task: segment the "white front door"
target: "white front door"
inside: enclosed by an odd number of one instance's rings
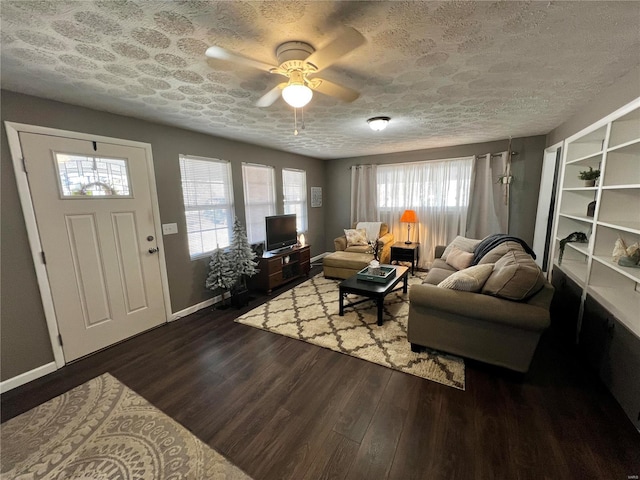
[[[38,134],[20,132],[19,136],[56,316],[65,358],[69,362],[165,322],[166,316],[146,157],[146,152],[142,148]]]

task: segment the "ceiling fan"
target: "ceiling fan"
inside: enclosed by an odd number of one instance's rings
[[[218,46],[211,46],[206,51],[206,56],[211,58],[230,61],[287,77],[288,81],[280,83],[261,97],[255,104],[260,107],[267,107],[273,104],[281,95],[288,104],[295,108],[300,108],[306,105],[311,99],[314,91],[341,99],[346,102],[351,102],[359,98],[359,92],[352,89],[321,78],[314,76],[366,42],[364,36],[355,29],[348,27],[337,37],[322,49],[316,51],[309,43],[298,41],[289,41],[278,46],[275,53],[278,61],[278,66],[271,65],[227,50]]]

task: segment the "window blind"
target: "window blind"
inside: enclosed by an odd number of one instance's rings
[[[284,214],[296,214],[297,230],[299,233],[306,232],[308,227],[307,214],[307,199],[306,176],[306,172],[302,170],[290,169],[283,169],[282,176],[283,174]]]
[[[218,247],[223,248],[229,246],[231,235],[234,215],[231,170],[230,163],[224,160],[184,155],[179,155],[180,166],[189,250],[192,259],[209,253]]]
[[[243,163],[242,167],[245,205],[245,214],[247,226],[247,236],[250,243],[264,242],[266,237],[265,226],[265,217],[275,215],[276,213],[275,186],[275,169],[271,166]]]

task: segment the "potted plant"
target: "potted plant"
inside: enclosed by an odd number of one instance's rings
[[[585,187],[591,187],[595,186],[596,179],[598,179],[600,175],[600,170],[594,170],[590,166],[588,171],[579,171],[579,178],[584,181]]]

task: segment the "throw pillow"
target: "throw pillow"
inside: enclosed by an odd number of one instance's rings
[[[507,253],[511,251],[517,251],[526,253],[523,247],[517,242],[511,241],[506,242],[502,243],[492,249],[483,256],[477,264],[490,263],[495,263],[503,257]]]
[[[366,234],[366,229],[346,229],[344,230],[347,241],[347,247],[354,246],[364,246],[368,245]]]
[[[487,280],[482,290],[483,293],[511,300],[519,301],[525,300],[539,291],[544,285],[545,279],[540,269],[531,256],[524,251],[512,250],[506,254],[495,263],[495,267],[492,274]]]
[[[438,287],[470,292],[479,292],[482,288],[484,284],[491,274],[493,270],[493,264],[484,264],[467,268],[454,273],[438,284]]]
[[[453,247],[456,247],[463,251],[472,253],[477,245],[481,240],[479,239],[472,239],[461,236],[457,236],[446,248],[442,254],[441,259],[446,260]]]
[[[474,257],[474,254],[470,252],[466,252],[454,246],[451,251],[448,255],[445,262],[458,270],[462,270],[470,267]]]

